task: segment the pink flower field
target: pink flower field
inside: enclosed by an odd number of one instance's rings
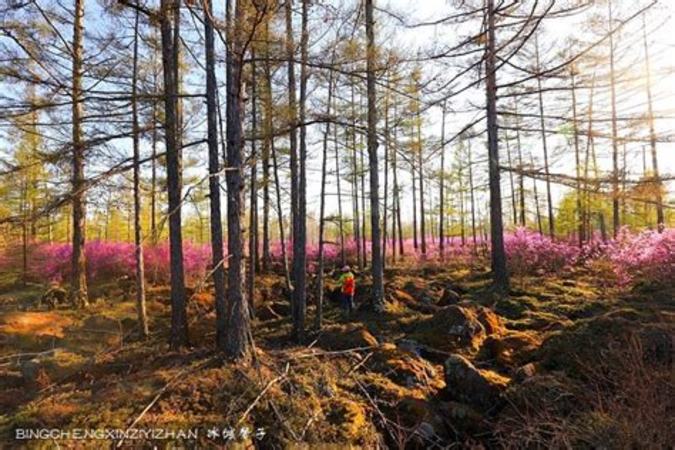
[[[619,286],[630,286],[638,282],[645,284],[671,284],[675,278],[675,229],[666,229],[662,234],[650,230],[635,234],[623,228],[616,240],[604,242],[597,237],[582,247],[569,240],[554,240],[527,229],[518,229],[504,236],[510,273],[517,276],[532,274],[553,274],[574,266],[593,268],[602,264]],[[123,276],[134,276],[134,245],[127,242],[91,241],[86,244],[87,276],[94,282],[104,282]],[[443,259],[440,258],[438,239],[427,238],[427,253],[422,255],[420,245],[415,249],[411,238],[403,241],[404,263],[418,264],[428,262],[439,264],[454,262],[487,264],[487,251],[489,244],[479,240],[475,249],[470,238],[463,246],[458,238],[451,238],[446,242]],[[65,282],[69,278],[71,247],[68,243],[33,243],[29,248],[28,271],[31,279],[42,282]],[[169,283],[169,244],[164,242],[144,247],[145,270],[148,281],[154,284]],[[197,282],[206,276],[211,258],[209,245],[186,242],[184,246],[184,264],[188,282]],[[328,270],[340,264],[341,254],[338,244],[325,244],[324,249],[325,266]],[[17,258],[21,257],[21,248],[12,248],[0,255],[0,270],[17,266]],[[310,244],[307,249],[309,272],[315,272],[319,253],[318,244]],[[356,242],[349,238],[345,243],[345,256],[348,263],[355,264],[357,255]],[[275,240],[270,250],[273,261],[280,262],[282,258],[281,243]],[[387,259],[391,259],[393,241],[387,241]],[[287,256],[292,258],[290,242],[287,246]],[[397,261],[402,262],[397,241]]]

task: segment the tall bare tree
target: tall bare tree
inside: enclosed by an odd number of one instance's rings
[[[220,191],[220,160],[218,140],[218,103],[217,81],[215,67],[215,46],[213,9],[211,0],[203,0],[204,16],[206,79],[207,131],[209,186],[210,224],[212,263],[211,271],[214,284],[214,298],[216,313],[216,346],[221,350],[225,349],[227,323],[226,310],[224,252]]]
[[[174,20],[180,7],[178,0],[161,0],[160,19],[164,89],[164,103],[165,109],[164,120],[166,156],[169,226],[170,257],[171,303],[171,323],[170,346],[173,350],[188,345],[188,327],[186,305],[181,214],[182,192],[182,153],[179,142],[178,83],[177,75],[179,62],[178,51],[176,44],[180,42]]]
[[[72,303],[81,307],[88,306],[88,301],[85,254],[86,224],[86,213],[84,185],[85,181],[84,167],[85,161],[85,146],[82,134],[82,114],[83,96],[82,87],[83,65],[83,36],[84,0],[74,0],[72,56],[72,86],[71,90],[72,104],[72,146],[73,150],[72,163],[72,224],[73,228],[72,237],[71,277],[70,296]]]
[[[370,183],[371,242],[372,250],[372,260],[371,269],[373,281],[372,295],[375,311],[382,311],[384,306],[383,265],[381,242],[379,203],[379,170],[378,161],[376,83],[375,77],[376,63],[376,51],[374,25],[373,4],[374,0],[365,0],[365,9],[367,48],[366,64],[368,117],[367,136],[367,142],[369,161]]]
[[[508,275],[506,267],[506,257],[504,245],[503,232],[500,177],[497,112],[496,55],[495,20],[495,13],[494,0],[487,0],[487,38],[485,59],[486,71],[487,119],[489,167],[490,211],[491,241],[491,263],[495,287],[502,291],[508,290]]]
[[[249,303],[245,294],[246,267],[244,253],[244,197],[243,126],[242,124],[245,94],[242,81],[242,71],[245,48],[243,42],[244,6],[242,1],[237,1],[232,16],[232,0],[226,0],[226,25],[229,42],[226,52],[226,78],[227,100],[226,127],[227,150],[226,161],[228,170],[226,172],[227,196],[228,273],[227,280],[227,319],[225,351],[226,356],[235,360],[248,358],[251,352]]]
[[[134,208],[134,228],[136,291],[136,305],[140,332],[143,337],[148,336],[148,328],[146,308],[144,263],[143,256],[143,243],[141,221],[141,197],[140,174],[140,133],[138,115],[138,97],[137,93],[138,87],[138,64],[139,24],[139,11],[135,10],[134,31],[133,58],[131,103],[132,109],[132,135],[133,157],[133,186]]]
[[[649,137],[651,153],[654,190],[656,203],[657,225],[658,232],[662,232],[665,228],[665,220],[662,196],[661,190],[662,186],[658,164],[655,126],[654,125],[654,119],[653,104],[651,82],[651,72],[649,47],[647,39],[646,22],[644,14],[642,17],[643,21],[642,27],[645,58],[645,66],[646,74],[645,83],[647,98],[647,109],[649,132]]]
[[[621,221],[620,215],[619,192],[618,131],[616,104],[616,85],[615,62],[615,51],[613,26],[613,4],[612,0],[607,0],[608,8],[609,38],[610,83],[611,119],[612,164],[612,184],[613,236],[617,236]]]

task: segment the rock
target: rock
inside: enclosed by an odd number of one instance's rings
[[[453,352],[460,349],[466,349],[472,351],[478,350],[481,344],[487,335],[484,327],[478,319],[476,314],[472,308],[465,306],[453,305],[441,308],[430,318],[418,325],[415,331],[409,336],[422,344],[437,350]]]
[[[483,306],[478,313],[477,317],[478,321],[482,324],[488,336],[491,335],[501,333],[505,331],[505,327],[502,318],[489,309],[484,307]]]
[[[423,349],[423,346],[417,342],[413,340],[409,339],[402,339],[396,343],[397,347],[402,350],[413,354],[420,357]]]
[[[536,366],[532,363],[527,363],[517,369],[514,375],[514,381],[521,383],[528,379],[533,377],[536,373]]]
[[[530,360],[542,342],[532,333],[520,331],[508,331],[501,335],[494,335],[487,338],[483,344],[483,348],[486,352],[488,357],[496,360],[499,364],[510,367],[522,365]]]
[[[437,310],[437,307],[434,305],[432,300],[425,295],[419,294],[417,301],[412,295],[405,291],[396,289],[392,292],[391,296],[394,300],[399,302],[405,305],[406,307],[423,312],[432,313]]]
[[[461,299],[461,295],[453,289],[448,288],[444,288],[441,293],[441,295],[437,303],[438,306],[445,306],[454,305],[458,303]]]
[[[474,312],[469,309],[458,306],[451,306],[441,310],[438,314],[433,317],[435,321],[443,323],[447,334],[455,338],[462,345],[467,345],[476,348],[485,337],[486,333],[484,327],[478,320]]]
[[[480,409],[485,410],[489,409],[495,406],[499,401],[501,392],[506,388],[509,380],[493,371],[477,369],[469,360],[458,354],[453,354],[444,363],[445,374],[446,390],[452,398],[461,402],[467,403]]]
[[[377,347],[379,344],[377,339],[366,329],[362,325],[350,324],[345,326],[336,326],[326,329],[321,335],[318,340],[318,345],[327,350],[346,350],[354,348],[369,347]]]
[[[374,354],[371,360],[370,369],[380,372],[391,379],[398,384],[410,388],[414,388],[418,387],[427,388],[434,390],[442,387],[440,376],[432,364],[413,353],[399,349],[394,344],[383,344]]]
[[[639,349],[644,360],[653,364],[667,367],[672,361],[672,330],[667,324],[657,323],[643,323],[641,318],[626,314],[619,314],[615,312],[590,319],[580,320],[574,325],[552,334],[543,342],[537,353],[537,359],[541,361],[543,367],[549,370],[563,370],[572,375],[580,375],[586,372],[599,361],[611,367],[622,367],[625,363],[625,359],[630,349]]]

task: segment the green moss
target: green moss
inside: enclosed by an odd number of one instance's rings
[[[535,299],[531,297],[524,297],[515,297],[499,299],[495,305],[495,312],[509,319],[521,319],[528,310],[537,309],[537,303]]]

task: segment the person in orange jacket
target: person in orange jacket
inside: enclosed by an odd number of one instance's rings
[[[341,305],[348,317],[350,316],[353,310],[353,302],[355,290],[355,277],[348,264],[341,269],[342,274],[339,279],[341,294]]]

